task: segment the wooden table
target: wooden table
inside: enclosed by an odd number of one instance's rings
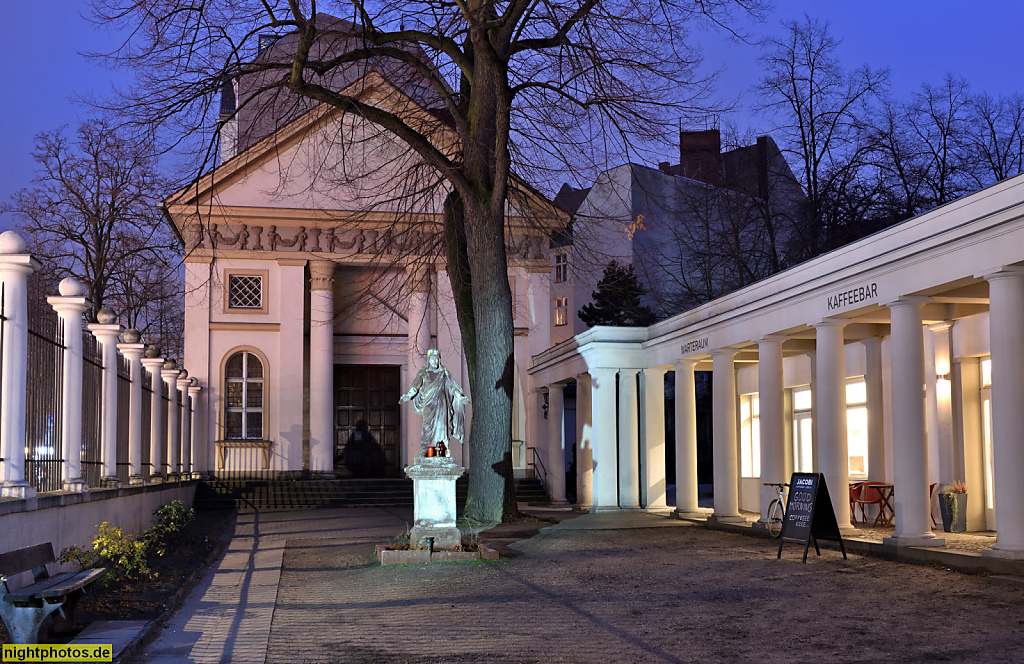
[[[882,500],[878,503],[879,507],[879,512],[874,521],[873,525],[891,525],[894,518],[894,508],[892,502],[894,491],[894,485],[888,484],[883,485],[875,485],[871,487],[878,490]]]

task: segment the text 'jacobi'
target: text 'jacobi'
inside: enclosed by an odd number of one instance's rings
[[[828,310],[834,310],[870,299],[877,298],[877,283],[871,283],[865,285],[849,289],[828,297]]]

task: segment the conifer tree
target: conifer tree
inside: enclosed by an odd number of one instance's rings
[[[593,302],[582,307],[579,313],[580,319],[590,327],[597,325],[620,326],[647,326],[655,323],[656,317],[651,308],[642,304],[642,299],[645,294],[645,290],[637,278],[632,265],[621,266],[613,260],[605,269],[596,291],[592,294]]]

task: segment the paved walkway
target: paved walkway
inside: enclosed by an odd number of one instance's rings
[[[506,549],[511,556],[496,563],[460,563],[380,567],[373,556],[373,545],[388,542],[411,522],[410,510],[338,509],[331,510],[242,513],[229,551],[157,638],[134,661],[222,663],[365,662],[458,663],[758,661],[932,661],[950,656],[976,661],[1009,661],[1024,648],[1024,583],[999,581],[854,555],[846,562],[830,551],[802,566],[795,551],[776,562],[773,542],[705,529],[692,523],[644,513],[589,514],[566,520]],[[781,642],[775,634],[785,621],[788,638]],[[565,520],[567,511],[548,512]]]

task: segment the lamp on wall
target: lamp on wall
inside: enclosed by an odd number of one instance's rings
[[[948,381],[949,377],[948,373],[939,373],[941,374],[937,374],[936,379],[939,381]]]

